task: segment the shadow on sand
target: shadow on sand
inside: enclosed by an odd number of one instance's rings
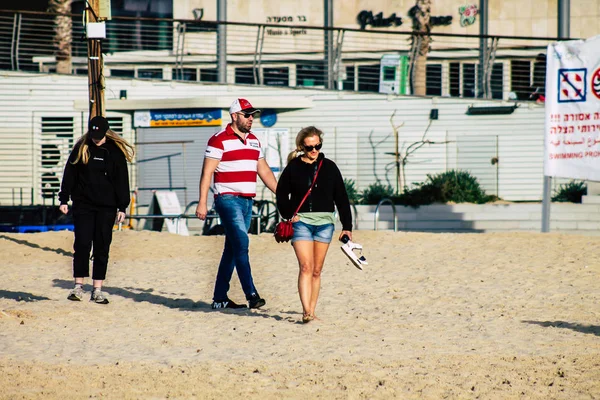
[[[29,242],[25,240],[11,237],[4,235],[0,235],[0,239],[8,240],[16,243],[22,245],[37,249],[40,249],[44,251],[50,251],[60,255],[68,256],[69,257],[73,257],[73,253],[60,248],[43,247],[37,244]]]
[[[547,327],[559,328],[570,329],[582,333],[595,335],[600,337],[600,326],[596,325],[589,325],[583,324],[573,323],[562,321],[534,321],[526,320],[520,322]]]
[[[130,299],[136,302],[145,302],[170,308],[185,311],[212,312],[224,312],[254,317],[271,318],[279,321],[286,319],[278,315],[272,315],[260,310],[241,309],[235,310],[228,309],[216,310],[211,310],[211,304],[203,301],[196,302],[188,298],[173,298],[154,293],[155,289],[147,289],[128,287],[120,288],[104,286],[101,290],[111,295]],[[53,286],[69,290],[73,288],[73,281],[69,280],[53,279]],[[84,285],[84,290],[91,293],[92,285]]]
[[[47,297],[34,295],[30,293],[24,292],[16,292],[5,290],[0,290],[0,298],[11,299],[17,301],[31,302],[43,300],[52,300]]]

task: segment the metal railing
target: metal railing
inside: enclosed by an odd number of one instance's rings
[[[397,232],[397,218],[395,205],[391,199],[387,198],[380,200],[375,209],[374,218],[374,230],[376,231],[378,230],[379,216],[379,209],[381,205],[387,204],[391,205],[393,213],[394,225],[394,232]]]
[[[125,219],[143,220],[170,219],[174,221],[176,230],[178,233],[181,220],[195,219],[198,217],[194,214],[188,214],[188,210],[199,203],[196,201],[188,204],[182,214],[143,214],[127,215]],[[264,215],[263,211],[267,206],[268,202],[263,201],[258,203],[257,211],[253,213],[251,219],[255,221],[256,233],[257,235],[261,233],[261,220],[265,218],[274,218],[270,215]],[[217,223],[220,224],[220,219],[218,214],[214,210],[210,210],[206,217],[206,221],[217,220]],[[122,224],[119,224],[119,230],[122,230]],[[266,224],[268,226],[268,220]]]
[[[411,43],[418,38],[407,32],[276,24],[259,24],[154,18],[114,17],[106,23],[107,38],[102,43],[105,64],[104,75],[130,78],[217,82],[217,26],[224,25],[227,30],[227,83],[280,86],[326,88],[340,90],[445,96],[516,99],[521,100],[534,99],[543,93],[545,74],[545,56],[547,45],[556,38],[464,35],[434,33],[430,35],[430,50],[425,60],[425,74],[418,73]],[[55,72],[59,63],[69,62],[72,74],[87,74],[87,47],[81,15],[0,10],[0,69],[43,72]],[[54,35],[55,20],[66,16],[72,20],[72,35],[67,47],[71,57],[61,61]],[[327,61],[328,53],[323,39],[325,30],[333,34],[332,62]],[[482,41],[486,57],[479,57]],[[486,64],[479,68],[480,59]],[[391,60],[390,68],[384,66]]]

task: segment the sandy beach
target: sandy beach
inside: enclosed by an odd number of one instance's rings
[[[370,265],[361,272],[350,263],[334,242],[325,263],[318,313],[321,320],[302,325],[297,288],[297,264],[290,244],[277,244],[269,233],[251,237],[251,260],[255,282],[267,305],[260,310],[210,310],[215,273],[222,250],[223,236],[183,236],[146,231],[115,231],[105,289],[112,303],[103,306],[87,301],[92,281],[86,281],[86,301],[72,302],[65,299],[72,286],[72,232],[0,235],[0,399],[81,399],[85,398],[152,399],[232,398],[279,399],[337,398],[342,399],[478,399],[600,399],[600,237],[529,233],[489,234],[438,234],[355,231],[354,240],[363,245]],[[245,299],[235,274],[229,296],[240,303]]]

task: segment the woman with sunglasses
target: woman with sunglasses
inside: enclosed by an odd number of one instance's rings
[[[294,233],[291,240],[299,265],[298,289],[303,311],[302,323],[306,323],[316,318],[315,312],[321,284],[321,273],[329,246],[333,236],[335,223],[334,206],[337,208],[342,226],[342,231],[339,238],[346,234],[352,240],[352,219],[349,201],[341,173],[335,163],[320,152],[323,144],[323,132],[313,126],[301,129],[296,138],[296,149],[289,154],[287,167],[283,170],[277,186],[276,194],[278,210],[284,219],[292,218]],[[294,217],[294,213],[311,187],[315,175],[317,177],[306,199]]]

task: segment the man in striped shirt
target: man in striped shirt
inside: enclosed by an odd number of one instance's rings
[[[259,141],[251,131],[254,118],[260,110],[256,109],[245,99],[239,98],[234,101],[229,110],[232,122],[223,130],[212,136],[208,141],[200,183],[200,192],[199,201],[195,215],[205,221],[207,213],[207,199],[212,179],[214,175],[214,190],[215,194],[214,207],[218,213],[225,230],[225,244],[216,279],[212,305],[212,309],[231,308],[246,308],[246,304],[237,304],[229,299],[227,294],[235,267],[250,308],[258,308],[264,306],[266,302],[258,293],[253,281],[249,259],[249,241],[248,232],[251,222],[253,199],[256,194],[257,175],[274,194],[277,184],[275,176],[266,161]]]

